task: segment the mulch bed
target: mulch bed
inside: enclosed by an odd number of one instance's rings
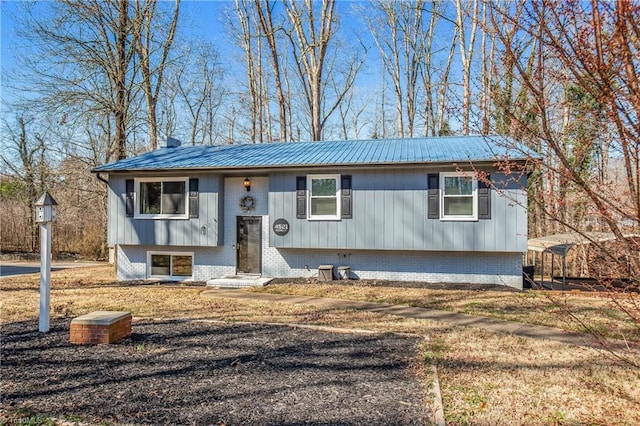
[[[290,425],[295,424],[318,425],[415,425],[431,423],[416,363],[419,338],[389,334],[341,333],[276,325],[211,323],[191,321],[135,321],[132,337],[112,345],[78,346],[69,343],[70,319],[52,319],[50,333],[39,333],[37,321],[6,324],[1,328],[0,423],[18,421],[19,413],[39,414],[73,422],[120,424]]]

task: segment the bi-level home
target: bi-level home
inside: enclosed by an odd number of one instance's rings
[[[93,172],[108,183],[108,243],[116,249],[117,274],[119,280],[156,279],[206,281],[218,278],[253,274],[265,277],[328,277],[433,282],[501,284],[522,289],[522,255],[527,249],[527,217],[526,166],[531,153],[525,149],[512,150],[516,142],[508,138],[493,136],[452,137],[228,145],[222,146],[181,146],[178,140],[168,138],[160,149],[95,168]]]

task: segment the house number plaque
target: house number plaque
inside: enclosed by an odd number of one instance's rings
[[[274,221],[273,228],[274,233],[279,236],[285,236],[289,231],[290,226],[287,220],[283,218],[279,218]]]

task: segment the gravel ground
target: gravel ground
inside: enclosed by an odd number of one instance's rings
[[[416,366],[418,338],[388,334],[339,333],[276,325],[211,323],[188,321],[135,321],[131,338],[112,345],[78,346],[69,343],[70,319],[53,319],[50,333],[39,333],[37,321],[6,324],[1,329],[0,422],[14,420],[17,411],[41,414],[74,422],[123,424],[304,425],[423,425],[431,422]]]

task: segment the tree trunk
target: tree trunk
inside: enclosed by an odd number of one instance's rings
[[[116,97],[115,124],[116,155],[118,160],[126,158],[127,132],[126,112],[128,107],[127,100],[127,89],[125,81],[129,61],[127,59],[127,38],[129,34],[129,23],[128,0],[123,0],[118,3],[119,21],[116,34],[116,44],[117,58],[115,82]]]
[[[273,22],[272,11],[274,5],[268,0],[264,0],[264,8],[259,0],[255,0],[255,3],[263,33],[267,40],[271,56],[271,60],[276,92],[276,96],[278,101],[279,125],[279,140],[283,142],[288,140],[287,129],[288,129],[287,120],[287,100],[284,95],[282,84],[282,77],[280,67],[279,57],[280,53],[277,47],[275,36],[276,29]]]

